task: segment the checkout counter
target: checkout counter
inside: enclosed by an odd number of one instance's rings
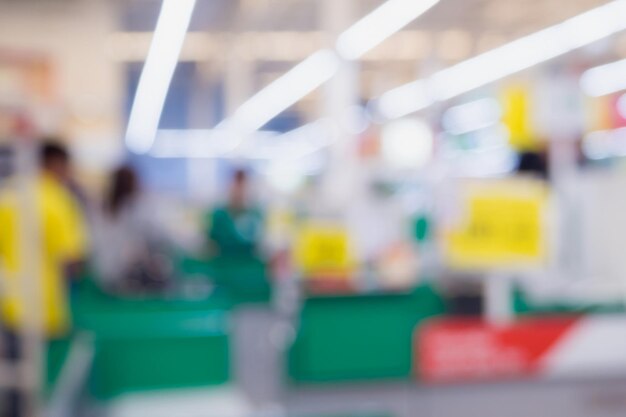
[[[94,281],[93,275],[85,277],[75,290],[72,306],[74,331],[70,339],[51,341],[47,354],[47,381],[48,391],[52,390],[62,371],[71,346],[76,337],[89,336],[93,346],[93,357],[89,371],[87,395],[99,401],[110,400],[122,394],[159,390],[202,387],[223,385],[231,380],[230,340],[231,328],[230,312],[239,305],[251,303],[268,304],[271,294],[265,264],[256,258],[239,261],[221,259],[210,261],[182,256],[179,262],[180,276],[175,291],[139,297],[126,297],[105,292]]]

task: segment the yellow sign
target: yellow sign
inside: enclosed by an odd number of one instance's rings
[[[547,191],[544,185],[538,181],[525,180],[490,180],[464,183],[461,188],[463,209],[457,222],[450,224],[444,234],[445,253],[450,266],[458,268],[514,268],[540,265],[545,261],[546,244],[545,219],[547,200]]]
[[[318,223],[310,223],[303,226],[300,230],[297,237],[295,248],[295,259],[296,263],[303,271],[307,276],[328,274],[346,276],[354,267],[354,261],[350,248],[349,237],[347,232],[344,228],[334,224]]]
[[[539,144],[532,131],[530,113],[531,103],[529,89],[525,86],[521,84],[507,87],[503,92],[502,97],[504,112],[502,119],[504,125],[508,128],[510,136],[509,140],[512,147],[518,150],[525,151],[535,150],[539,148]]]

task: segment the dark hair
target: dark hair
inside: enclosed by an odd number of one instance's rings
[[[122,208],[130,201],[133,199],[139,190],[138,178],[133,168],[129,166],[121,166],[112,173],[107,197],[105,201],[105,211],[113,217],[117,216]]]
[[[59,161],[65,163],[69,162],[70,157],[66,147],[58,141],[51,139],[46,139],[41,143],[39,151],[39,159],[41,167],[46,167],[50,165],[53,161]]]
[[[520,154],[517,169],[518,172],[523,173],[534,174],[541,178],[548,178],[548,166],[545,155],[538,152],[527,151]]]
[[[248,178],[248,174],[246,170],[239,168],[234,171],[234,172],[232,176],[232,182],[237,184],[246,182]]]

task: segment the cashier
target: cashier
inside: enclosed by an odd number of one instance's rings
[[[254,256],[258,251],[262,237],[263,229],[263,216],[260,209],[250,203],[249,188],[249,178],[247,172],[243,170],[237,170],[233,174],[229,189],[226,203],[216,208],[207,216],[208,230],[208,240],[218,256]]]

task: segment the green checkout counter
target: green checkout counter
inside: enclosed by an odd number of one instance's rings
[[[126,393],[168,389],[214,386],[228,382],[230,377],[229,338],[229,312],[238,305],[252,303],[269,303],[271,292],[264,263],[255,259],[223,259],[211,261],[183,258],[180,262],[181,280],[198,276],[209,277],[215,285],[213,290],[179,296],[154,296],[139,298],[124,298],[106,293],[95,284],[93,278],[87,277],[77,287],[73,297],[72,310],[74,325],[74,335],[88,335],[93,338],[94,355],[88,383],[88,395],[97,400],[104,401]],[[50,392],[62,369],[74,338],[50,342],[47,351],[47,387]]]
[[[76,334],[91,334],[94,342],[94,358],[87,389],[92,398],[105,401],[125,393],[166,389],[214,386],[230,381],[229,330],[229,312],[239,304],[267,304],[272,296],[265,265],[261,261],[225,258],[209,262],[192,259],[182,259],[181,267],[183,277],[208,276],[217,284],[212,292],[206,296],[132,299],[123,299],[103,292],[89,278],[82,282],[74,298],[73,309]],[[311,294],[305,296],[296,325],[296,336],[286,355],[286,373],[291,384],[327,383],[389,379],[410,379],[415,372],[412,347],[415,329],[425,320],[446,313],[446,304],[437,290],[430,284],[424,284],[411,291],[333,295]],[[533,304],[519,288],[512,295],[517,315],[539,314],[588,313],[608,311],[624,311],[624,305],[587,307],[559,306],[541,306]],[[53,341],[48,350],[48,382],[50,387],[58,375],[68,351],[69,341]]]
[[[319,383],[341,381],[360,381],[393,378],[409,378],[412,372],[412,341],[414,328],[426,319],[444,313],[445,309],[443,301],[431,285],[423,285],[409,292],[335,295],[311,295],[304,300],[296,337],[288,353],[288,375],[292,383]]]
[[[261,259],[245,256],[223,256],[209,261],[188,257],[180,258],[180,263],[184,276],[192,276],[197,275],[210,277],[213,282],[227,291],[234,305],[247,304],[268,304],[272,296],[267,264]]]
[[[229,361],[228,312],[230,305],[227,294],[218,290],[209,296],[195,300],[165,300],[156,298],[137,300],[127,300],[116,298],[104,293],[92,283],[87,280],[74,306],[75,326],[78,331],[91,333],[95,338],[94,362],[89,383],[90,393],[96,399],[107,399],[123,393],[159,389],[213,385],[227,382],[229,377]]]
[[[297,384],[349,382],[388,379],[407,379],[419,371],[413,363],[413,339],[415,329],[425,320],[446,313],[446,304],[437,290],[430,285],[423,285],[410,292],[336,295],[308,295],[304,300],[295,340],[288,351],[287,364],[287,374],[291,383]],[[540,304],[532,302],[520,288],[515,288],[512,294],[513,307],[517,316],[534,315],[591,314],[626,311],[624,303],[586,305],[562,304]]]

